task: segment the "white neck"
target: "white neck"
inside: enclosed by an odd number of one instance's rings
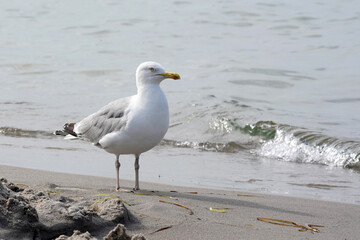
[[[138,95],[146,95],[151,94],[151,92],[155,91],[159,91],[159,89],[162,93],[162,91],[159,84],[155,83],[151,84],[147,83],[149,84],[141,84],[143,85],[138,84],[137,87],[137,91]]]

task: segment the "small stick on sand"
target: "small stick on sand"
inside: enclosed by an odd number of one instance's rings
[[[185,206],[175,203],[165,201],[161,200],[159,200],[159,202],[166,203],[178,206],[186,209],[190,211],[190,215],[193,215],[194,214],[192,210],[189,208]]]
[[[168,226],[167,226],[159,229],[153,232],[149,233],[149,235],[162,231],[168,229],[172,227],[172,225]]]

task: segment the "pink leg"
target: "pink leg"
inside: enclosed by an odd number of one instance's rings
[[[134,190],[137,191],[135,190],[140,190],[139,185],[139,167],[140,169],[139,162],[139,155],[135,155],[135,162],[134,166],[135,172],[135,185]]]
[[[119,161],[119,155],[116,155],[115,167],[116,171],[116,191],[119,191],[120,190],[119,177],[119,169],[121,165]]]

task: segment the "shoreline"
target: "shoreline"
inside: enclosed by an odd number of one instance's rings
[[[67,197],[77,196],[83,200],[94,202],[93,195],[111,195],[121,199],[132,214],[134,221],[125,225],[129,234],[143,234],[146,239],[296,239],[312,238],[319,239],[356,239],[360,233],[358,229],[360,222],[360,206],[346,203],[331,202],[273,195],[235,191],[165,185],[145,182],[140,182],[141,191],[133,193],[115,192],[115,179],[53,172],[0,165],[0,178],[5,178],[10,182],[29,186],[32,188],[55,193],[51,194]],[[277,225],[256,220],[260,217],[277,219],[289,221],[302,225],[308,224],[323,225],[318,233],[310,234],[311,230],[300,232],[299,228]],[[121,180],[120,184],[126,189],[131,189],[134,183],[128,180]],[[94,231],[89,233],[100,239],[105,232]],[[104,199],[98,197],[100,202]],[[164,229],[155,233],[158,229]]]

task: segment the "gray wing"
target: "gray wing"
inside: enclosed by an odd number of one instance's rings
[[[109,133],[119,131],[126,125],[127,117],[129,110],[129,104],[132,97],[125,98],[119,99],[110,103],[102,108],[97,112],[85,118],[79,122],[75,124],[74,131],[79,138],[85,139],[95,144],[104,136]]]

